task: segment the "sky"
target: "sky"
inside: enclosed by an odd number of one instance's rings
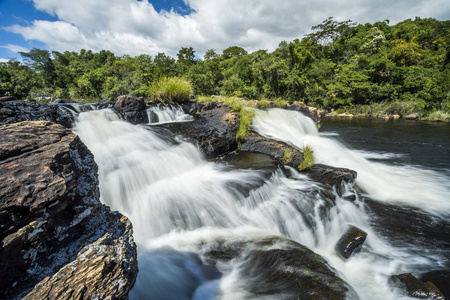
[[[250,53],[262,49],[274,51],[282,40],[289,41],[301,38],[311,31],[312,26],[322,23],[326,18],[331,17],[338,21],[351,20],[358,23],[371,23],[388,19],[391,25],[409,18],[413,19],[417,17],[450,20],[450,0],[161,0],[157,1],[145,0],[0,0],[0,63],[15,58],[20,59],[19,51],[26,52],[33,48],[46,49],[50,51],[78,51],[85,49],[97,52],[103,49],[109,50],[118,55],[131,55],[148,54],[153,56],[161,52],[176,58],[176,53],[183,47],[193,47],[197,57],[202,57],[207,49],[215,49],[218,54],[230,46],[241,46]]]

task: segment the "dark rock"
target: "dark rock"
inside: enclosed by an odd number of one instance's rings
[[[211,106],[207,104],[203,106],[203,110],[199,111],[194,114],[194,121],[190,122],[162,124],[160,126],[168,129],[174,133],[188,138],[197,143],[204,154],[209,159],[214,158],[235,150],[237,148],[236,135],[239,124],[239,113],[232,111],[229,106],[212,102]],[[198,108],[187,108],[182,104],[183,110],[194,111]]]
[[[282,142],[269,139],[262,136],[251,130],[250,133],[240,145],[239,148],[242,151],[264,154],[269,156],[276,161],[292,167],[297,169],[303,160],[303,156],[301,152],[294,148]]]
[[[44,121],[24,122],[0,126],[0,299],[18,299],[29,293],[28,299],[60,299],[81,297],[85,299],[109,295],[124,299],[133,285],[137,274],[136,249],[133,241],[131,224],[127,218],[103,205],[99,201],[97,170],[92,154],[76,135],[60,125]]]
[[[136,124],[146,124],[149,122],[145,103],[142,97],[139,98],[127,95],[123,95],[118,97],[114,105],[114,110],[126,120],[131,123]]]
[[[353,293],[342,279],[337,276],[322,257],[305,247],[293,241],[278,237],[274,237],[259,241],[218,241],[215,247],[210,247],[204,254],[208,263],[219,263],[227,262],[238,257],[241,261],[239,278],[243,283],[241,288],[248,288],[250,293],[257,297],[265,298],[276,295],[278,299],[346,299],[349,293]],[[357,295],[352,295],[357,300]],[[276,249],[272,248],[276,245]]]
[[[307,171],[308,175],[314,180],[319,182],[330,186],[335,188],[338,195],[343,196],[345,189],[344,183],[353,184],[355,182],[357,175],[356,171],[344,168],[338,168],[321,164],[314,164],[312,168]]]
[[[72,114],[66,110],[62,109],[59,105],[41,104],[29,101],[7,101],[3,103],[3,107],[0,107],[0,122],[10,124],[25,121],[48,121],[58,123],[70,129],[75,121]]]
[[[442,293],[446,299],[450,299],[450,270],[434,270],[429,272],[428,272],[420,276],[420,280],[424,282],[426,282],[431,281]]]
[[[431,282],[423,282],[418,279],[410,273],[395,275],[391,276],[390,280],[392,285],[406,291],[407,294],[412,297],[425,299],[428,298],[439,300],[445,300],[444,296],[436,286]]]
[[[340,238],[336,245],[335,249],[338,254],[343,258],[348,259],[354,252],[360,250],[367,236],[367,233],[360,229],[354,226],[350,226],[346,233]]]

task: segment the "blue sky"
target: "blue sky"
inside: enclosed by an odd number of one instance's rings
[[[288,41],[298,38],[309,32],[310,28],[331,16],[340,21],[350,19],[359,23],[373,22],[389,19],[391,24],[418,16],[424,18],[431,17],[441,20],[450,20],[450,1],[444,0],[284,0],[163,0],[156,1],[131,0],[0,0],[0,62],[12,58],[21,58],[17,51],[26,51],[34,47],[44,49],[60,51],[78,51],[84,48],[96,52],[106,48],[118,55],[137,55],[143,53],[155,55],[160,51],[175,57],[180,47],[193,47],[199,57],[208,49],[216,49],[219,53],[227,47],[236,45],[244,48],[250,52],[262,49],[273,51],[283,39]]]

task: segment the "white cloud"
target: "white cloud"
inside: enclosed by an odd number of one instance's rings
[[[0,63],[4,63],[9,61],[9,59],[0,58]]]
[[[26,48],[18,45],[7,44],[9,45],[0,46],[0,48],[4,48],[10,50],[10,51],[15,53],[22,52],[27,52],[30,50]]]
[[[150,2],[133,0],[33,0],[36,8],[58,17],[58,21],[52,22],[35,20],[30,27],[15,25],[6,29],[21,35],[26,39],[43,42],[51,50],[65,51],[63,50],[78,51],[82,48],[98,51],[108,49],[119,55],[127,54],[136,55],[143,53],[154,55],[160,51],[174,57],[181,47],[193,47],[198,55],[202,55],[207,49],[214,48],[219,52],[228,47],[236,45],[243,47],[250,52],[260,49],[274,50],[283,39],[289,41],[303,36],[313,26],[332,16],[339,21],[350,19],[360,23],[380,21],[388,19],[393,23],[416,16],[437,18],[442,20],[450,18],[450,0],[316,0],[312,1],[298,0],[285,0],[281,1],[267,0],[252,1],[234,0],[184,0],[195,11],[185,17],[172,11],[157,12]]]

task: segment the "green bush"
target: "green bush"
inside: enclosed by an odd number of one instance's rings
[[[426,117],[422,119],[425,119],[423,120],[435,121],[450,122],[450,113],[445,112],[440,110],[432,112]]]
[[[149,95],[152,100],[156,102],[160,102],[179,103],[188,100],[193,91],[191,84],[186,80],[181,78],[175,77],[171,77],[167,78],[162,78],[158,81],[152,84],[149,90]]]
[[[315,161],[314,155],[314,151],[312,147],[308,146],[304,146],[301,150],[302,150],[303,156],[303,160],[301,164],[298,167],[299,170],[302,171],[310,169],[314,164],[314,159]]]

